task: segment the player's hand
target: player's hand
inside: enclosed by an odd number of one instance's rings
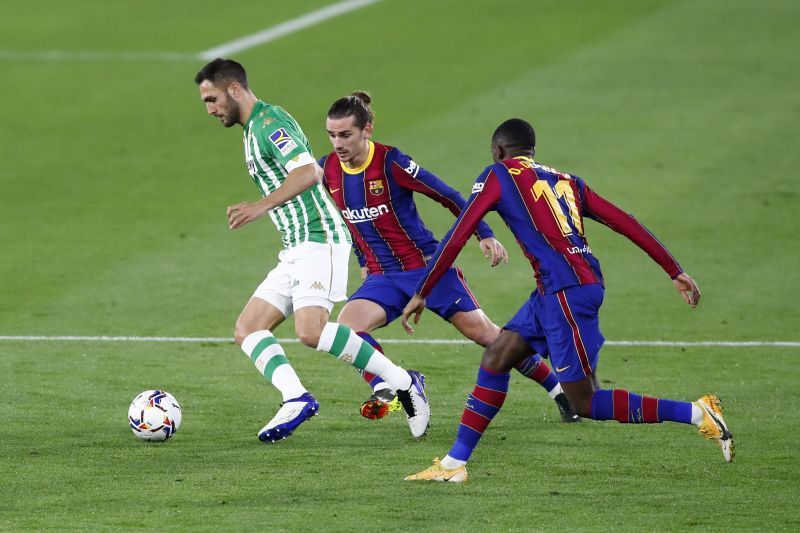
[[[419,322],[421,313],[423,312],[426,306],[425,300],[420,294],[415,294],[402,311],[402,326],[409,335],[414,335],[414,329],[409,323],[408,319],[413,313],[414,317],[414,325]]]
[[[267,213],[268,209],[262,202],[249,203],[243,202],[227,208],[227,214],[229,222],[229,228],[233,230],[237,229],[250,222],[262,217]]]
[[[360,271],[361,279],[365,281],[368,275],[368,267],[364,266],[366,267],[361,267]]]
[[[698,286],[694,280],[686,273],[680,273],[673,281],[676,288],[679,291],[685,302],[693,308],[695,308],[699,302],[701,294]]]
[[[491,258],[491,266],[494,267],[498,265],[501,261],[507,264],[509,261],[508,253],[502,244],[498,240],[493,237],[489,237],[479,241],[480,248],[485,258]]]

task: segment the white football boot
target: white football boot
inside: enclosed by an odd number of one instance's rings
[[[311,394],[306,392],[300,396],[282,403],[280,408],[276,414],[258,434],[258,438],[265,443],[273,443],[279,440],[285,439],[293,433],[296,428],[305,421],[318,414],[319,404]]]
[[[397,396],[406,412],[408,424],[413,438],[419,438],[425,435],[428,429],[430,417],[430,408],[425,393],[425,376],[416,370],[409,370],[408,372],[412,381],[411,387],[406,391],[397,390]]]

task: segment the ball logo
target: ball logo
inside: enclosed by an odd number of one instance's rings
[[[297,147],[297,145],[294,140],[290,137],[284,128],[279,128],[268,137],[275,147],[279,150],[280,154],[284,156],[288,155],[291,151]]]

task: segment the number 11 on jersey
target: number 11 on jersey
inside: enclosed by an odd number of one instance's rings
[[[575,200],[574,192],[569,181],[561,179],[552,188],[546,180],[537,180],[534,184],[531,189],[535,202],[544,197],[548,204],[553,215],[558,222],[561,231],[564,236],[571,235],[573,232],[563,208],[562,204],[559,202],[559,198],[563,198],[569,209],[569,215],[573,225],[579,235],[583,236],[583,229],[582,220],[578,211]]]

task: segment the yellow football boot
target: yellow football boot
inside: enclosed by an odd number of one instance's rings
[[[455,483],[465,483],[468,479],[468,475],[465,464],[454,469],[446,469],[441,464],[439,458],[435,458],[432,466],[416,474],[409,475],[403,479],[408,480],[413,480],[436,481]]]
[[[704,395],[694,403],[703,411],[704,418],[699,430],[700,434],[706,439],[713,440],[720,446],[724,457],[727,462],[733,461],[734,455],[734,445],[733,436],[726,424],[722,416],[722,406],[719,398],[713,395]]]

